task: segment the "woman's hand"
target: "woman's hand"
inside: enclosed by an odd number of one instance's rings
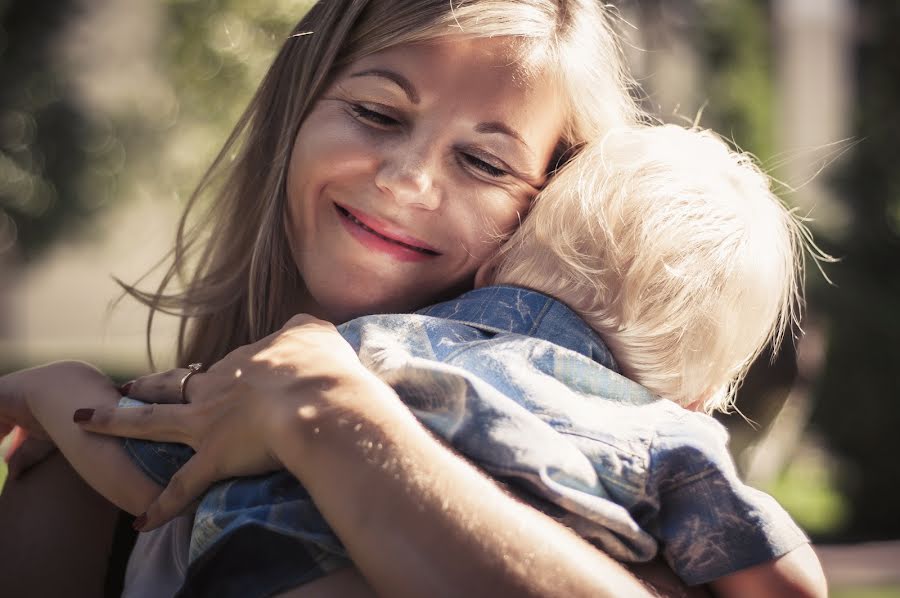
[[[268,395],[251,385],[238,381],[231,387],[196,404],[178,405],[159,404],[132,408],[106,408],[76,411],[76,419],[85,430],[119,436],[178,442],[190,445],[197,452],[171,479],[167,486],[134,525],[143,531],[157,527],[178,514],[215,482],[226,478],[255,475],[279,469],[280,465],[271,453],[268,442],[270,433],[269,416],[278,407]]]
[[[16,372],[0,377],[0,439],[10,435],[9,443],[3,457],[7,464],[9,478],[14,480],[54,452],[55,446],[33,415],[27,401],[28,393],[34,391],[36,382],[43,376],[52,375],[52,370],[57,364],[52,364]]]
[[[329,323],[302,314],[293,318],[279,331],[257,342],[235,350],[205,372],[192,376],[185,388],[186,404],[182,404],[180,383],[189,370],[178,369],[137,379],[127,389],[128,396],[148,402],[163,403],[134,408],[79,410],[74,418],[87,430],[108,435],[185,443],[197,453],[173,478],[158,499],[148,508],[142,529],[155,528],[176,515],[215,482],[227,478],[254,475],[283,468],[276,456],[272,444],[284,422],[295,422],[297,418],[340,407],[329,400],[332,390],[370,375],[361,364],[353,350]]]

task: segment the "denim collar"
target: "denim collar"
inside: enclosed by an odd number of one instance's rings
[[[458,321],[489,333],[512,333],[545,340],[585,356],[618,373],[618,368],[609,350],[599,335],[571,309],[561,302],[545,294],[521,287],[499,285],[479,288],[468,292],[453,300],[437,304],[420,310],[418,314]]]

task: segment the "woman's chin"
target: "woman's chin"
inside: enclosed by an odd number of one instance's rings
[[[425,306],[393,298],[386,298],[379,300],[368,297],[355,302],[346,301],[339,305],[330,304],[326,319],[336,324],[342,323],[359,317],[376,314],[395,313],[407,313]]]
[[[322,313],[313,315],[337,324],[359,317],[374,314],[397,313],[406,313],[414,311],[443,299],[448,295],[429,293],[427,297],[422,295],[421,286],[417,289],[399,293],[397,288],[388,289],[372,287],[366,287],[349,289],[337,296],[317,297],[316,304],[328,306]]]
[[[456,296],[472,288],[474,281],[474,268],[448,268],[441,263],[427,265],[383,263],[380,255],[361,255],[332,251],[327,264],[313,261],[300,264],[300,271],[313,306],[319,306],[320,313],[308,312],[318,317],[336,323],[344,322],[357,317],[374,314],[393,313],[408,313]]]

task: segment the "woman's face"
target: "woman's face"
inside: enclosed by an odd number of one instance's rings
[[[336,322],[371,313],[409,311],[469,289],[476,270],[497,247],[497,235],[512,231],[540,185],[562,128],[562,106],[555,88],[539,76],[526,76],[504,38],[471,40],[456,39],[423,45],[399,47],[363,58],[339,73],[300,127],[292,152],[287,183],[289,227],[293,256],[310,295],[306,311]]]

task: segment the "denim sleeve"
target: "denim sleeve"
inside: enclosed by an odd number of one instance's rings
[[[453,330],[442,324],[440,334],[407,318],[407,322],[368,320],[354,339],[353,328],[344,336],[359,349],[361,361],[396,391],[399,397],[431,432],[492,476],[527,490],[543,502],[557,519],[616,558],[629,561],[645,561],[656,555],[656,542],[638,526],[628,509],[614,501],[588,458],[571,439],[544,420],[553,404],[585,403],[586,399],[534,366],[535,353],[563,351],[544,341],[519,337],[509,342],[499,339],[472,341],[454,339]],[[408,326],[402,335],[396,333],[400,325]]]
[[[143,472],[155,482],[163,486],[167,486],[171,478],[193,455],[194,451],[187,445],[176,443],[165,443],[138,439],[124,438],[123,442],[125,450],[134,462],[140,467]],[[122,397],[118,405],[125,408],[143,406],[147,403],[126,397]]]
[[[777,558],[808,542],[807,537],[778,503],[768,495],[744,484],[739,478],[727,447],[727,432],[711,418],[690,413],[659,434],[652,449],[652,462],[647,494],[658,494],[659,508],[654,535],[660,539],[662,554],[677,575],[689,585],[701,584]]]

